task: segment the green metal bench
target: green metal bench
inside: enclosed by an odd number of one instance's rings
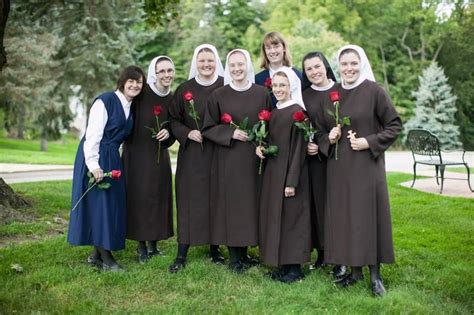
[[[411,187],[413,187],[416,179],[416,165],[418,164],[431,165],[435,167],[436,173],[435,177],[438,185],[439,185],[439,177],[441,180],[440,194],[442,194],[444,179],[454,179],[458,180],[461,178],[445,178],[444,174],[446,166],[465,165],[467,172],[467,180],[469,188],[472,192],[474,192],[470,184],[470,169],[464,158],[466,150],[456,150],[462,153],[462,161],[452,161],[443,159],[442,152],[454,152],[452,151],[444,151],[440,149],[439,138],[428,130],[422,129],[413,129],[408,132],[407,141],[408,145],[412,153],[414,162],[413,166],[414,178]]]

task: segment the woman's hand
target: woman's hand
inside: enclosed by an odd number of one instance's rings
[[[165,140],[169,138],[170,135],[168,130],[166,129],[162,129],[157,133],[156,138],[159,142],[160,140],[160,142]]]
[[[235,129],[232,137],[233,139],[245,142],[248,140],[248,136],[247,132],[243,131],[239,129]]]
[[[350,130],[349,129],[347,138],[351,139],[350,140],[351,148],[356,151],[360,151],[364,150],[369,149],[369,145],[366,139],[367,138],[362,137],[358,138],[355,137],[356,133],[357,132],[352,132],[352,130]]]
[[[103,171],[101,168],[98,168],[96,169],[91,172],[93,175],[96,182],[98,182],[102,181],[104,176]]]
[[[265,157],[263,151],[264,153],[264,147],[260,146],[257,146],[256,149],[256,154],[259,158],[263,160]]]
[[[318,154],[319,150],[319,146],[313,142],[309,142],[307,146],[307,154],[310,155],[314,155]]]
[[[286,187],[285,188],[285,192],[284,190],[285,197],[291,197],[295,196],[295,187],[292,187],[288,186]]]
[[[203,139],[201,132],[198,130],[191,130],[188,134],[188,136],[187,137],[192,140],[199,143],[202,143]]]
[[[340,138],[342,134],[341,126],[339,123],[337,126],[332,128],[328,136],[329,140],[331,144],[335,144]]]

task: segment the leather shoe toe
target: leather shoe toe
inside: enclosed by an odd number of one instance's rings
[[[371,282],[371,286],[372,292],[373,293],[375,297],[381,297],[385,295],[386,294],[386,290],[383,284],[382,279],[378,279],[376,280]]]

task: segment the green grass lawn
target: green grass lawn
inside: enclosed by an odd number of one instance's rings
[[[73,164],[79,141],[80,140],[71,136],[66,136],[63,140],[51,142],[48,142],[48,151],[44,152],[40,151],[40,140],[26,140],[3,138],[0,137],[0,163],[18,163],[23,164],[27,163],[38,164],[61,164],[66,165]]]
[[[119,274],[100,272],[86,265],[84,261],[90,248],[69,246],[63,235],[11,245],[0,249],[0,313],[163,313],[284,314],[352,313],[365,314],[379,313],[412,314],[474,314],[474,200],[433,195],[401,187],[398,183],[410,180],[412,176],[403,174],[389,174],[389,180],[396,259],[396,264],[384,266],[382,272],[388,293],[383,299],[371,298],[368,273],[364,282],[350,289],[336,289],[326,271],[309,273],[303,282],[290,285],[275,282],[264,276],[265,267],[251,269],[241,276],[229,272],[225,266],[215,266],[206,261],[206,247],[191,248],[186,269],[178,274],[170,274],[166,269],[173,260],[176,248],[176,238],[159,243],[167,255],[153,258],[148,264],[140,265],[135,262],[135,244],[128,242],[125,250],[116,253],[116,258],[128,271]],[[57,216],[67,218],[68,214],[70,182],[14,184],[15,189],[25,191],[26,195],[36,200],[37,209],[33,212],[39,218],[23,231],[19,226],[11,229],[11,235],[3,228],[0,238],[12,236],[29,238],[37,234],[40,238],[50,235],[46,222]],[[19,264],[24,270],[18,273],[11,268],[12,264]],[[36,232],[34,227],[46,225]],[[251,254],[258,254],[253,248]]]

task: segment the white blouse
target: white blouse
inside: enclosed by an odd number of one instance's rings
[[[83,148],[84,152],[86,166],[91,172],[96,169],[101,168],[99,164],[99,147],[108,118],[107,111],[102,100],[98,99],[93,103],[90,111],[88,121]],[[115,92],[120,101],[124,111],[126,119],[128,119],[130,113],[131,101],[129,102],[121,91],[117,90]]]

